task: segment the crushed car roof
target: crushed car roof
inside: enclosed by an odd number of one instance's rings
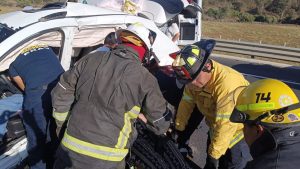
[[[77,3],[67,3],[67,5],[60,8],[50,8],[32,9],[20,11],[12,12],[1,15],[0,16],[0,22],[7,25],[9,27],[15,29],[31,24],[35,22],[42,21],[41,18],[44,18],[48,16],[53,16],[53,18],[64,17],[80,17],[87,16],[108,15],[126,15],[126,13],[121,12],[108,9],[101,8],[99,11],[99,7]]]

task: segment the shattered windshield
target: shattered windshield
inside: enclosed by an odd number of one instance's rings
[[[16,32],[12,29],[6,26],[8,25],[0,23],[0,43],[6,39],[10,36]]]

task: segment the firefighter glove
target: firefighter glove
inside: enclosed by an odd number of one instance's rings
[[[208,158],[206,163],[204,169],[218,169],[219,165],[219,160],[214,158],[209,155],[208,154]]]

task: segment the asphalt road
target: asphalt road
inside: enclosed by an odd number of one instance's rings
[[[278,79],[283,81],[291,87],[300,99],[300,68],[294,67],[289,65],[279,64],[274,63],[270,62],[259,61],[251,59],[244,59],[232,57],[228,57],[219,55],[216,55],[211,58],[221,63],[231,67],[240,72],[244,74],[244,75],[248,81],[253,82],[259,79],[268,78],[273,78]],[[207,127],[203,121],[202,121],[199,127],[193,134],[190,140],[190,146],[193,150],[193,154],[194,158],[192,160],[196,165],[193,167],[196,169],[203,168],[205,164],[206,152]]]

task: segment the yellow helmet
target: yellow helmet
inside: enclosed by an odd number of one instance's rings
[[[230,119],[233,122],[243,122],[241,123],[250,122],[259,122],[269,124],[288,124],[293,123],[300,122],[300,108],[292,111],[288,111],[288,107],[295,104],[300,103],[297,97],[290,87],[284,83],[278,80],[272,79],[262,79],[264,80],[259,80],[251,84],[242,91],[238,97],[235,109]]]

